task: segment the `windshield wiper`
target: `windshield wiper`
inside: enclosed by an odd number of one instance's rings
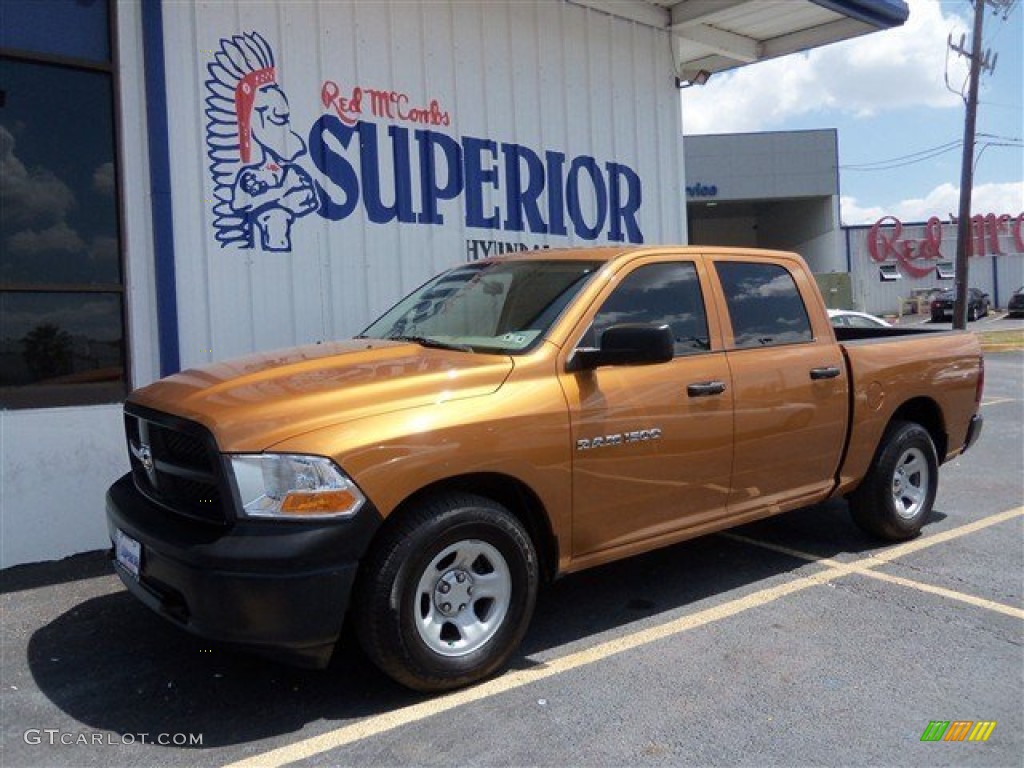
[[[412,342],[427,348],[443,349],[466,352],[474,352],[474,348],[468,345],[464,345],[449,343],[428,337],[413,335],[396,335],[385,337],[386,340]]]

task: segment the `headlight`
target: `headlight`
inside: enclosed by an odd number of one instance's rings
[[[298,520],[348,517],[354,515],[365,501],[365,497],[348,476],[329,459],[322,457],[284,454],[229,455],[242,506],[242,513],[245,517]]]

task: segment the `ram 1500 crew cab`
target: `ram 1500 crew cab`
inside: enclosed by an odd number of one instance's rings
[[[441,690],[477,681],[503,667],[527,630],[539,584],[557,576],[839,496],[846,496],[855,521],[871,535],[892,540],[916,536],[931,511],[941,464],[967,450],[979,434],[984,362],[973,334],[877,329],[833,329],[814,281],[801,257],[789,253],[704,247],[633,247],[541,252],[466,264],[440,275],[399,302],[354,339],[259,354],[184,371],[132,393],[124,407],[131,471],[112,486],[106,503],[115,564],[128,590],[149,606],[190,632],[318,666],[327,664],[347,616],[370,658],[396,680],[420,690]]]

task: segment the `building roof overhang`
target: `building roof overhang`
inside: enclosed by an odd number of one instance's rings
[[[672,34],[676,74],[681,81],[692,82],[710,75],[756,62],[810,49],[877,31],[901,26],[910,15],[906,0],[570,0],[577,4],[667,30]]]

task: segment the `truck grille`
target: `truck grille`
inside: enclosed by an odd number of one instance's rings
[[[128,405],[125,410],[125,424],[133,478],[137,489],[152,501],[172,512],[210,523],[226,524],[228,520],[226,499],[230,500],[230,494],[226,493],[220,455],[212,435],[202,426],[194,422],[134,406]]]

